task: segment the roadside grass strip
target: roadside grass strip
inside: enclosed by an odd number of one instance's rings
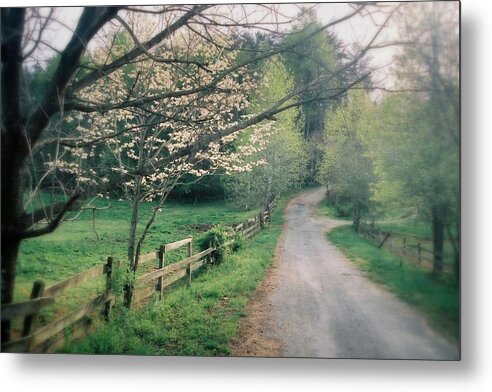
[[[368,240],[361,237],[349,226],[344,226],[331,230],[327,235],[328,239],[343,251],[354,264],[361,270],[365,272],[370,279],[382,285],[402,299],[414,306],[419,310],[426,314],[433,327],[442,334],[455,342],[459,341],[459,289],[451,278],[434,279],[428,272],[415,267],[410,263],[402,263],[400,259],[383,249],[379,248]]]

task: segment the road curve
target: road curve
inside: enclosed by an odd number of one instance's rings
[[[276,290],[269,295],[273,331],[268,332],[272,338],[277,339],[283,345],[283,356],[288,357],[411,359],[458,360],[460,351],[430,329],[424,317],[408,305],[367,278],[333,245],[328,242],[324,233],[346,222],[316,216],[316,207],[324,198],[324,189],[321,188],[303,193],[291,202],[286,210],[286,222],[279,249],[280,264],[278,268]]]

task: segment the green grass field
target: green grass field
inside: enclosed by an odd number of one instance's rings
[[[126,266],[126,257],[128,230],[131,209],[127,202],[110,199],[95,201],[93,205],[101,207],[111,204],[111,209],[96,211],[94,223],[92,211],[86,210],[75,220],[64,222],[54,233],[37,238],[27,240],[22,243],[17,270],[14,302],[29,298],[34,280],[43,280],[47,286],[65,279],[94,266],[104,264],[108,256],[112,256]],[[190,235],[197,239],[212,226],[221,223],[226,224],[242,221],[255,215],[257,211],[240,212],[222,202],[187,204],[169,202],[158,215],[155,224],[151,228],[144,244],[142,254],[152,252],[162,244],[182,239]],[[40,325],[45,325],[66,314],[77,309],[83,304],[105,290],[105,277],[101,276],[65,293],[58,297],[55,304],[40,310]],[[171,263],[186,257],[186,247],[166,254],[166,262]],[[152,204],[146,202],[141,209],[141,228],[145,223],[151,211]],[[22,324],[22,319],[14,322],[14,336],[17,336]],[[154,263],[149,263],[138,270],[140,274],[153,267]],[[198,241],[194,241],[194,250],[198,251]]]
[[[54,233],[37,238],[27,240],[22,243],[17,270],[15,300],[28,298],[34,279],[43,279],[47,285],[68,278],[76,273],[105,262],[108,256],[112,256],[119,260],[125,260],[130,216],[130,207],[127,202],[112,200],[93,202],[97,206],[113,205],[109,210],[96,211],[95,228],[99,240],[93,230],[92,211],[84,211],[77,220],[65,222]],[[185,238],[190,235],[197,237],[213,225],[221,223],[231,223],[244,220],[254,215],[256,211],[240,212],[222,202],[199,204],[180,204],[169,201],[160,213],[149,233],[143,247],[143,253],[154,251],[161,244]],[[146,202],[142,207],[140,228],[142,227],[150,213],[152,205]],[[180,252],[174,252],[170,257],[181,257]]]
[[[384,249],[380,249],[370,241],[361,237],[348,226],[343,226],[333,230],[327,234],[328,238],[346,254],[362,271],[366,272],[369,278],[384,286],[404,300],[413,305],[428,316],[434,327],[442,333],[455,341],[459,340],[459,289],[451,277],[445,277],[439,280],[433,279],[429,273],[409,263],[401,263],[399,259]]]
[[[248,300],[272,262],[277,241],[282,231],[283,211],[286,202],[286,198],[280,200],[273,214],[271,224],[261,231],[236,252],[228,254],[223,263],[197,274],[191,286],[181,285],[167,292],[163,301],[157,302],[140,310],[130,311],[120,308],[116,310],[110,322],[99,327],[94,334],[80,342],[69,344],[61,351],[75,353],[138,354],[157,355],[189,355],[206,356],[229,355],[229,341],[235,336],[241,318],[245,316],[244,310]]]

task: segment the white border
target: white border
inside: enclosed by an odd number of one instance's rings
[[[492,111],[492,100],[490,95],[492,67],[490,50],[492,2],[483,0],[462,0],[462,179],[463,213],[462,286],[463,349],[461,362],[364,361],[346,360],[315,360],[224,358],[181,358],[44,355],[16,355],[0,354],[0,387],[2,391],[46,390],[55,391],[130,391],[134,392],[187,390],[206,391],[254,391],[258,390],[281,391],[365,391],[434,391],[486,391],[492,384],[491,346],[492,326],[491,320],[492,298],[492,261],[490,257],[492,226],[492,129],[490,122]],[[39,5],[62,4],[52,1],[18,1],[2,0],[2,6]],[[91,0],[89,4],[112,4],[121,2]],[[81,1],[64,1],[62,5],[81,5]],[[149,0],[144,3],[159,3]]]

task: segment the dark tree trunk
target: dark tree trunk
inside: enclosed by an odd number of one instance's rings
[[[2,287],[2,304],[12,303],[13,299],[14,286],[16,271],[16,264],[20,241],[19,239],[10,239],[2,234],[2,267],[1,271]],[[10,321],[2,321],[1,328],[2,332],[1,337],[2,342],[6,342],[10,340]]]
[[[132,213],[129,231],[128,244],[128,251],[127,255],[128,259],[128,270],[129,274],[135,274],[137,266],[136,240],[137,232],[137,228],[139,217],[139,211],[141,195],[141,188],[142,178],[138,176],[135,192],[133,196]],[[125,305],[130,308],[133,294],[133,284],[130,280],[125,286]],[[139,168],[141,167],[139,164]]]
[[[132,213],[129,231],[128,246],[128,251],[127,258],[128,256],[129,269],[134,272],[135,268],[135,255],[136,237],[136,233],[138,221],[138,217],[140,200],[139,201],[140,195],[135,195],[134,198],[132,208]]]
[[[24,224],[23,220],[24,212],[22,201],[23,182],[22,181],[25,165],[25,155],[22,150],[25,143],[19,142],[20,137],[15,139],[7,136],[2,137],[1,160],[1,191],[2,203],[1,214],[1,228],[2,234],[1,251],[2,303],[7,303],[11,302],[13,291],[13,285],[12,276],[15,276],[15,266],[17,258],[17,254],[21,239],[20,235]]]
[[[356,232],[359,232],[360,228],[361,212],[360,208],[357,202],[353,206],[353,227]]]
[[[140,196],[139,191],[134,197],[132,209],[132,215],[130,224],[128,244],[128,268],[129,274],[135,274],[136,270],[136,235],[138,220],[138,216],[140,200]],[[125,304],[128,308],[131,306],[133,294],[134,287],[132,282],[129,280],[125,286],[124,293],[124,300]],[[137,185],[138,190],[141,188]]]
[[[460,258],[459,254],[454,253],[454,274],[455,282],[459,282],[460,274]]]
[[[21,135],[17,138],[13,138],[3,132],[2,128],[1,167],[1,250],[1,304],[11,303],[13,299],[17,259],[21,240],[20,231],[23,227],[23,219],[24,211],[22,201],[23,182],[22,181],[25,164],[25,139]],[[10,333],[10,327],[9,323],[2,323],[2,341],[7,341]]]
[[[10,303],[13,298],[17,257],[24,230],[28,228],[24,219],[23,196],[26,167],[31,149],[48,123],[51,114],[58,109],[58,103],[69,80],[78,66],[80,56],[91,37],[109,20],[116,14],[118,8],[90,7],[85,9],[80,19],[75,33],[60,57],[60,63],[46,92],[42,104],[29,114],[29,121],[20,108],[23,55],[22,50],[22,39],[24,30],[25,8],[5,8],[1,10],[1,51],[1,101],[0,119],[1,129],[1,231],[1,303]],[[2,334],[7,333],[2,328]]]
[[[306,115],[306,118],[304,126],[304,139],[308,139],[310,135],[311,120],[310,117]]]
[[[453,247],[453,270],[455,282],[459,282],[460,272],[460,226],[459,219],[457,219],[456,226],[456,236],[454,236],[449,226],[446,227],[448,232],[448,236],[451,243]]]
[[[21,8],[2,9],[1,14],[1,143],[1,298],[1,304],[12,303],[13,297],[17,258],[21,239],[20,234],[23,212],[22,195],[23,185],[22,180],[28,152],[27,143],[24,131],[25,121],[21,114],[20,105],[20,85],[22,65],[22,51],[21,47],[25,10]],[[2,322],[2,341],[7,341],[10,334],[10,323]]]
[[[459,281],[460,277],[460,229],[461,231],[460,222],[460,210],[458,213],[458,218],[456,224],[456,244],[455,255],[454,266],[454,270],[456,281]]]
[[[432,273],[437,276],[441,274],[443,269],[443,261],[444,239],[444,228],[445,230],[444,220],[443,209],[438,207],[433,207],[432,212],[432,219],[433,241],[433,268]]]
[[[7,304],[13,301],[17,260],[21,241],[21,232],[24,227],[23,217],[24,211],[22,200],[22,196],[24,187],[23,181],[26,162],[27,150],[26,139],[20,135],[12,138],[11,133],[7,133],[7,129],[2,128],[1,163],[1,304]],[[2,325],[2,341],[7,341],[10,333],[10,323],[5,321]]]

